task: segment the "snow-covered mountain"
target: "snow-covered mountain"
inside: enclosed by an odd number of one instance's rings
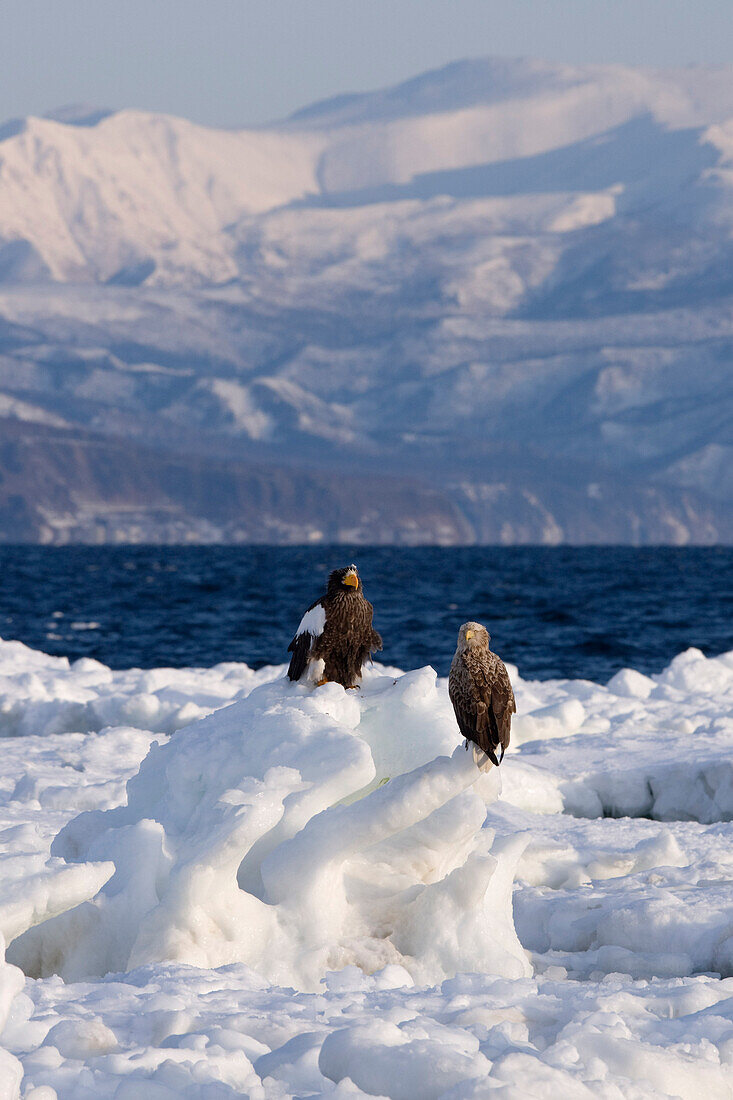
[[[216,132],[166,115],[85,110],[11,122],[0,130],[0,407],[4,441],[0,453],[0,537],[314,539],[426,541],[730,541],[733,537],[733,69],[640,70],[617,66],[571,67],[524,61],[482,60],[457,63],[384,91],[329,100],[266,129]],[[128,456],[126,476],[119,474],[119,452]]]

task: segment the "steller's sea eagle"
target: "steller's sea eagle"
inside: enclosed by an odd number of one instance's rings
[[[335,570],[330,574],[326,593],[314,602],[305,613],[288,648],[292,655],[287,676],[296,682],[305,675],[318,686],[331,681],[341,684],[345,688],[357,688],[363,665],[373,652],[382,649],[382,638],[372,627],[373,606],[365,599],[356,566],[352,564],[348,567]]]
[[[481,750],[495,766],[499,765],[510,740],[511,717],[516,711],[514,694],[505,665],[489,648],[490,636],[484,626],[475,622],[467,622],[460,628],[457,646],[449,674],[449,694],[460,730],[466,740],[466,749],[470,740],[474,746],[474,757],[478,765],[480,760],[476,749]],[[496,751],[500,746],[502,754],[497,758]]]

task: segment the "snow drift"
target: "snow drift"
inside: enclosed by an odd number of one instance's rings
[[[271,982],[313,990],[327,971],[355,965],[368,974],[393,964],[419,983],[439,981],[467,968],[514,979],[531,971],[513,927],[511,897],[514,868],[526,841],[522,836],[497,842],[485,827],[486,803],[499,795],[498,774],[481,775],[459,739],[431,669],[398,677],[373,675],[360,698],[333,684],[316,691],[280,679],[257,688],[246,698],[177,732],[165,746],[155,743],[127,787],[127,806],[82,814],[64,827],[53,844],[52,855],[86,867],[93,898],[28,930],[14,942],[10,956],[28,973],[77,980],[163,960],[207,967],[243,961]]]

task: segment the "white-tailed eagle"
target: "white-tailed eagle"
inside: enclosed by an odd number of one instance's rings
[[[514,694],[506,668],[501,659],[489,649],[490,637],[485,627],[475,622],[468,622],[460,628],[457,647],[449,673],[449,694],[460,730],[465,738],[484,753],[495,767],[499,765],[510,740],[511,718],[516,709]],[[474,756],[479,764],[478,754],[474,748]],[[497,757],[499,747],[502,755]]]

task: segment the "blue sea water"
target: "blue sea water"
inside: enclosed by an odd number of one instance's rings
[[[328,570],[356,561],[385,643],[381,660],[407,669],[429,664],[446,675],[460,624],[470,618],[484,622],[492,634],[492,647],[528,678],[574,677],[605,681],[620,668],[630,666],[648,673],[658,672],[680,651],[692,645],[711,655],[733,648],[733,548],[561,548],[129,547],[0,547],[0,636],[72,659],[89,655],[113,667],[209,666],[222,661],[244,661],[255,667],[287,660],[286,648],[306,606],[323,591]]]

